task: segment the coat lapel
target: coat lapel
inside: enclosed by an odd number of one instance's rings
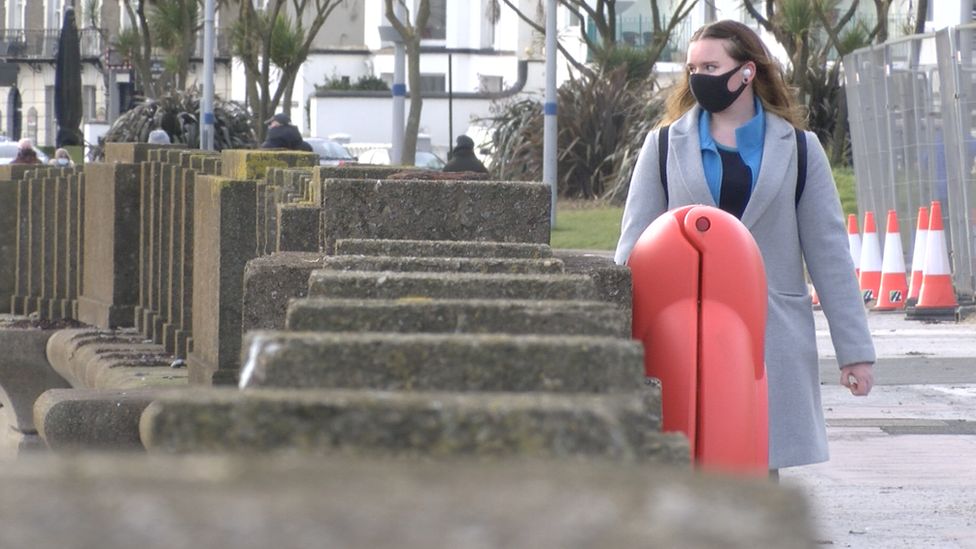
[[[698,128],[698,123],[700,108],[696,105],[673,124],[672,129],[669,133],[669,165],[674,173],[673,167],[677,167],[678,181],[684,188],[691,198],[690,203],[694,203],[717,206],[708,188],[703,169]]]
[[[742,216],[741,220],[746,227],[751,227],[760,217],[784,188],[794,188],[795,182],[795,162],[794,155],[795,147],[793,127],[780,117],[767,112],[766,117],[766,134],[764,140],[762,161],[758,178],[752,194]]]

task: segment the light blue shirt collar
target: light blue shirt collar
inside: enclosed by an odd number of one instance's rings
[[[754,105],[756,113],[753,118],[735,130],[737,146],[737,151],[751,172],[753,189],[756,184],[761,163],[765,136],[765,119],[764,110],[758,98],[754,98]],[[722,171],[722,165],[718,150],[719,145],[715,142],[710,133],[710,124],[711,114],[702,108],[699,120],[699,127],[700,145],[702,153],[703,166],[708,186],[716,204],[718,204],[721,191]]]

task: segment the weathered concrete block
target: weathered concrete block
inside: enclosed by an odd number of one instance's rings
[[[645,383],[642,345],[632,339],[559,336],[429,334],[252,332],[245,339],[240,387],[328,388],[398,390],[614,393],[650,390]]]
[[[121,163],[134,164],[149,161],[150,157],[150,152],[156,150],[171,150],[186,149],[185,145],[181,144],[160,144],[138,143],[105,143],[105,163],[110,164]]]
[[[578,275],[531,275],[417,272],[349,271],[318,270],[312,273],[309,279],[309,296],[316,297],[361,299],[392,299],[411,298],[464,299],[555,300],[576,300],[591,301],[597,298],[595,285],[589,277]]]
[[[554,257],[564,262],[564,272],[585,275],[591,278],[594,282],[601,300],[612,302],[629,310],[632,306],[632,282],[630,269],[625,266],[616,265],[610,252],[602,254],[562,250],[554,251]]]
[[[491,393],[393,392],[345,390],[253,390],[212,389],[162,395],[144,411],[140,424],[141,439],[148,450],[164,452],[267,452],[288,450],[318,454],[449,457],[454,456],[507,456],[561,458],[594,457],[630,462],[645,461],[688,463],[688,443],[683,435],[661,434],[659,403],[650,393],[599,395],[536,393]]]
[[[193,337],[193,349],[187,360],[192,383],[236,383],[240,354],[244,268],[247,262],[255,256],[256,246],[255,210],[256,206],[256,185],[254,181],[211,176],[198,176],[194,185],[193,284],[192,325]],[[228,154],[243,151],[223,151],[225,168]]]
[[[394,300],[351,300],[307,298],[292,301],[288,308],[287,329],[310,331],[388,332],[545,334],[552,335],[582,335],[630,337],[630,318],[614,305],[601,302],[555,301],[451,300],[412,299]]]
[[[550,246],[542,244],[494,242],[459,241],[405,240],[372,239],[342,239],[336,241],[335,255],[354,255],[416,257],[478,257],[540,259],[552,257]]]
[[[7,322],[0,326],[0,396],[0,407],[7,409],[14,428],[23,433],[35,433],[32,407],[37,397],[48,389],[69,387],[68,383],[49,366],[45,353],[47,341],[55,331],[35,328],[14,328]]]
[[[461,257],[457,258],[445,257],[401,257],[344,255],[325,257],[324,269],[367,271],[395,271],[477,273],[505,273],[518,274],[562,273],[564,269],[562,261],[551,258],[537,259]]]
[[[323,240],[327,253],[333,253],[336,239],[382,239],[462,240],[541,243],[549,244],[550,188],[542,183],[477,181],[400,181],[329,179],[322,182]]]
[[[11,297],[15,294],[15,287],[17,260],[18,221],[17,212],[18,208],[17,189],[17,184],[11,181],[0,179],[0,304],[9,305]]]
[[[188,375],[186,368],[171,368],[175,357],[167,352],[161,345],[145,341],[142,335],[133,330],[103,331],[91,328],[59,330],[48,340],[47,356],[52,368],[75,388],[102,389],[137,389],[159,387],[186,387]]]
[[[318,252],[320,248],[319,240],[320,236],[320,219],[321,211],[320,207],[309,204],[277,204],[277,237],[276,252]]]
[[[283,252],[249,260],[245,268],[243,285],[242,332],[261,329],[284,329],[288,303],[291,298],[305,297],[308,293],[309,285],[309,277],[314,270],[321,268],[323,256],[319,253],[293,252]]]
[[[35,401],[33,409],[35,422],[39,434],[49,448],[56,451],[75,450],[143,450],[139,436],[139,420],[144,409],[161,393],[161,389],[111,390],[67,389],[53,389],[45,392]]]
[[[264,179],[268,169],[274,167],[282,168],[309,167],[318,166],[318,156],[313,153],[296,151],[256,149],[258,150],[222,150],[221,155],[221,175],[231,179],[242,180],[255,180]]]
[[[818,546],[806,502],[799,491],[765,482],[694,474],[687,468],[579,461],[565,462],[544,461],[331,459],[296,456],[260,459],[231,456],[158,456],[85,454],[39,456],[7,463],[0,473],[5,496],[0,500],[0,547],[97,547],[101,549],[169,549],[185,546],[245,549],[328,547],[390,549],[472,549],[490,547],[565,549],[643,547],[703,549],[814,549]]]
[[[84,246],[83,280],[79,302],[79,321],[104,328],[131,326],[134,321],[134,309],[139,297],[138,277],[139,239],[132,236],[139,227],[139,185],[140,167],[135,164],[112,164],[94,163],[86,166],[84,203]]]

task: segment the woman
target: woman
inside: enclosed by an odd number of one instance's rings
[[[781,70],[753,31],[737,21],[719,21],[697,30],[689,45],[686,74],[669,98],[663,124],[668,125],[667,196],[662,186],[658,155],[660,130],[649,133],[636,164],[622,221],[622,232],[615,255],[616,263],[625,264],[640,234],[658,216],[669,209],[691,204],[716,205],[740,218],[756,240],[764,261],[769,289],[765,350],[769,400],[769,466],[775,479],[779,468],[820,462],[828,459],[825,425],[821,406],[814,320],[804,274],[804,262],[819,293],[841,369],[840,381],[855,395],[867,396],[873,383],[872,370],[875,355],[849,251],[843,216],[829,164],[815,134],[807,132],[806,182],[796,202],[798,159],[796,130],[803,124],[801,112],[787,86]]]
[[[17,154],[11,164],[22,164],[29,165],[42,163],[33,147],[32,141],[28,138],[24,138],[19,141]]]
[[[58,148],[55,152],[53,158],[48,162],[52,165],[62,167],[73,167],[74,163],[71,158],[67,150],[63,148]]]

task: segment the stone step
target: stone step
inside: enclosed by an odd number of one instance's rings
[[[163,346],[146,341],[143,335],[133,329],[111,330],[102,330],[95,328],[61,330],[53,334],[47,344],[47,358],[52,368],[56,371],[75,388],[100,389],[131,389],[167,386],[186,386],[188,377],[186,365],[167,352]]]
[[[328,179],[319,176],[321,198],[323,242],[327,254],[333,253],[337,239],[401,239],[549,243],[551,190],[548,185],[534,182],[484,181],[461,181]]]
[[[288,311],[287,329],[297,331],[363,332],[492,333],[605,336],[630,338],[630,316],[613,304],[601,302],[577,301],[487,300],[436,300],[427,298],[392,300],[362,300],[307,298],[292,301]]]
[[[335,270],[418,272],[457,272],[480,273],[542,274],[558,274],[564,271],[563,263],[559,260],[550,258],[538,259],[455,257],[406,257],[384,256],[346,255],[324,257],[322,268]]]
[[[628,462],[651,461],[688,464],[689,458],[687,441],[683,435],[660,433],[660,407],[653,390],[626,394],[596,395],[537,393],[465,393],[344,390],[216,389],[196,389],[159,396],[143,413],[140,423],[141,439],[148,450],[175,453],[273,452],[284,451],[333,455],[450,457],[455,456],[560,458],[600,458]]]
[[[598,300],[596,287],[592,279],[584,275],[522,275],[466,273],[434,273],[367,271],[341,271],[317,270],[310,275],[308,296],[315,297],[370,299],[397,299],[411,297],[424,297],[442,299],[481,299]]]
[[[185,547],[252,549],[307,549],[311,547],[387,549],[469,549],[493,547],[545,549],[570,549],[638,547],[712,549],[810,549],[833,543],[819,541],[806,499],[798,487],[718,475],[695,474],[690,468],[586,461],[456,460],[329,458],[310,456],[192,456],[85,453],[68,456],[49,455],[11,461],[0,470],[0,548],[171,549]]]
[[[335,255],[397,256],[402,257],[480,257],[538,259],[552,257],[552,251],[548,245],[544,244],[468,241],[414,240],[365,239],[341,239],[336,242]]]
[[[436,391],[484,391],[586,393],[619,393],[646,390],[641,343],[631,339],[569,336],[430,334],[276,332],[250,332],[245,342],[240,387],[319,388]]]

